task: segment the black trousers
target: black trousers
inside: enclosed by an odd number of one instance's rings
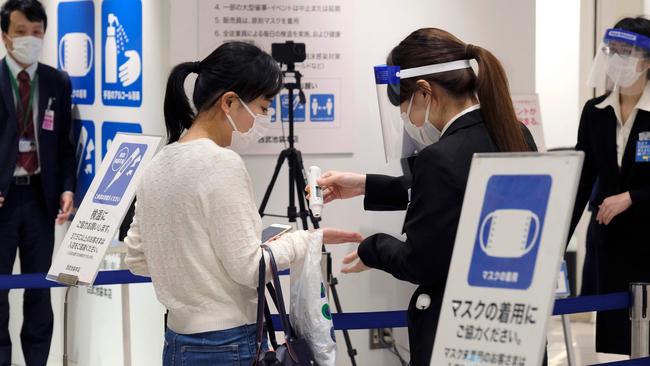
[[[51,263],[54,241],[54,218],[47,211],[39,180],[27,186],[12,185],[4,204],[0,209],[0,274],[11,274],[17,253],[19,253],[21,273],[46,273]],[[53,316],[49,289],[31,289],[24,292],[23,311],[23,324],[21,332],[22,349],[27,366],[45,366],[48,358],[53,328]],[[12,347],[8,329],[9,317],[8,291],[3,289],[0,293],[0,366],[11,366],[11,355]]]

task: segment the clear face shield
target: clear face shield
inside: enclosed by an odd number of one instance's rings
[[[648,61],[650,50],[650,38],[644,36],[636,33],[618,29],[608,29],[606,32],[600,47],[596,55],[589,75],[588,84],[591,87],[596,88],[598,92],[614,90],[616,88],[623,92],[627,89],[635,85],[640,78],[647,79]],[[642,82],[641,88],[646,85]]]
[[[436,142],[439,137],[439,131],[436,135],[435,127],[426,121],[429,108],[425,111],[425,120],[423,125],[415,125],[410,119],[410,111],[412,104],[412,95],[403,95],[400,88],[400,80],[450,71],[471,68],[470,60],[459,60],[448,62],[401,70],[399,66],[378,65],[374,68],[378,102],[386,162],[409,156],[411,151],[404,145],[411,142],[411,146],[421,149],[432,143]]]

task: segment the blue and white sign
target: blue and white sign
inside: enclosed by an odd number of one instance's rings
[[[120,203],[128,185],[139,167],[143,157],[147,149],[147,145],[143,144],[123,143],[118,148],[117,152],[110,164],[107,172],[99,186],[98,190],[93,198],[93,202],[103,204],[116,206]]]
[[[650,162],[650,132],[643,132],[639,134],[639,139],[636,144],[636,153],[635,162]]]
[[[483,206],[476,233],[476,237],[468,279],[469,284],[474,286],[521,289],[527,289],[533,280],[540,237],[543,227],[552,181],[550,175],[495,175],[489,178],[483,202]]]
[[[584,154],[580,152],[544,153],[508,153],[474,154],[467,182],[443,296],[437,329],[430,365],[474,366],[495,364],[494,360],[510,360],[508,364],[524,366],[539,366],[543,360],[548,322],[558,290],[558,275],[567,240]],[[446,259],[431,256],[431,266],[447,265]],[[439,244],[434,237],[431,243],[434,247]]]
[[[153,136],[117,134],[106,158],[101,163],[93,180],[74,217],[72,222],[56,252],[46,278],[50,280],[73,285],[75,284],[89,286],[93,284],[99,267],[119,228],[125,215],[130,207],[142,174],[154,156],[162,142],[162,137]],[[80,132],[88,124],[82,122]],[[88,143],[80,151],[88,151]]]
[[[76,143],[76,165],[77,187],[75,195],[75,207],[79,207],[95,175],[96,165],[96,150],[95,127],[93,121],[81,120],[74,120],[74,136]]]
[[[143,132],[141,124],[135,123],[108,122],[104,122],[102,126],[102,159],[105,157],[110,148],[110,146],[117,133],[121,132],[125,133],[140,134]]]
[[[271,122],[276,122],[277,120],[278,111],[277,106],[277,99],[278,98],[274,97],[271,102],[269,106],[269,112],[268,110],[269,115],[271,118]]]
[[[305,122],[305,105],[299,103],[299,95],[294,95],[293,106],[294,116],[294,122]],[[289,99],[288,94],[284,94],[280,96],[281,110],[281,118],[282,122],[289,122]]]
[[[310,120],[314,122],[333,122],[335,115],[335,105],[334,101],[335,99],[334,94],[312,94],[310,97]]]
[[[142,5],[140,0],[104,0],[102,4],[102,48],[103,52],[102,69],[102,98],[104,105],[138,107],[142,102],[142,84],[143,66],[142,43]]]
[[[94,5],[92,0],[60,2],[58,6],[58,68],[66,71],[71,79],[72,89],[72,104],[93,104],[95,97],[95,48]]]

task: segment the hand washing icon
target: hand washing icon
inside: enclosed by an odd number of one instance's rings
[[[105,57],[105,83],[118,83],[118,78],[123,87],[127,87],[136,82],[141,75],[142,67],[140,54],[134,50],[126,50],[126,47],[129,42],[128,36],[123,26],[121,25],[117,16],[112,13],[108,15],[108,26],[106,29],[106,37],[104,57]],[[118,69],[118,54],[123,54],[127,59]]]
[[[481,248],[485,254],[491,257],[502,258],[518,258],[522,257],[531,251],[534,247],[539,236],[540,226],[540,219],[533,211],[522,209],[498,209],[485,216],[480,226],[479,235],[480,244]],[[486,234],[486,227],[488,231]]]

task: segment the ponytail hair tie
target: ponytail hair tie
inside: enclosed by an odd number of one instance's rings
[[[191,71],[193,73],[199,74],[200,72],[201,66],[201,62],[199,61],[197,61],[193,63]]]
[[[474,45],[470,44],[466,44],[465,49],[465,58],[467,59],[471,59],[475,57],[476,48]]]

